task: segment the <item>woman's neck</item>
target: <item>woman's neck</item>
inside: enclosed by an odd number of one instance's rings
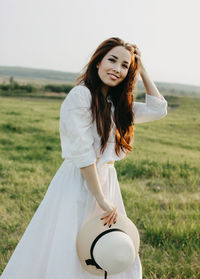
[[[108,89],[109,87],[108,86],[104,84],[101,89],[101,91],[105,98],[107,97]]]

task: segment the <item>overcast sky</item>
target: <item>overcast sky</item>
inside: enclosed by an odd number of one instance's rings
[[[200,59],[200,38],[199,34],[200,24],[200,0],[194,0],[105,0],[0,0],[0,65],[9,66],[18,66],[76,72],[80,72],[98,45],[104,40],[110,37],[116,36],[137,45],[142,52],[143,62],[154,81],[161,81],[200,85],[200,71],[199,67]]]

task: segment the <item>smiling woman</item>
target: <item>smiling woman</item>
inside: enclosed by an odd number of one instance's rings
[[[76,244],[77,236],[83,224],[92,218],[101,215],[102,227],[109,230],[112,226],[117,228],[119,214],[126,216],[126,212],[123,201],[114,162],[125,158],[132,149],[132,142],[134,134],[134,124],[142,123],[160,119],[167,114],[167,103],[165,99],[158,91],[155,85],[148,75],[141,61],[141,55],[138,48],[118,38],[110,38],[102,43],[93,54],[83,75],[77,80],[77,84],[69,93],[61,105],[59,125],[63,162],[53,178],[41,203],[35,213],[2,274],[1,279],[64,279],[68,278],[87,279],[93,279],[94,275],[84,270],[77,255]],[[139,255],[136,250],[134,261],[125,271],[112,275],[108,271],[109,279],[142,279],[142,268]],[[134,102],[134,86],[139,72],[142,76],[147,93],[145,103]],[[98,267],[102,275],[104,274],[102,268],[94,264],[94,268]],[[116,261],[114,265],[123,264]]]

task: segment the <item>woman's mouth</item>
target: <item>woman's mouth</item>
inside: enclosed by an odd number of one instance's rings
[[[119,77],[113,74],[108,74],[112,80],[117,80]]]

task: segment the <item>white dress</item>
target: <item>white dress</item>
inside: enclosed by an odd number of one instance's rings
[[[76,251],[76,236],[85,221],[94,216],[103,213],[102,209],[98,206],[94,197],[87,187],[87,183],[82,174],[80,168],[86,166],[90,165],[97,161],[97,169],[101,185],[106,198],[111,202],[116,205],[119,213],[126,214],[121,194],[116,171],[114,165],[106,163],[110,161],[122,160],[125,156],[125,153],[121,153],[120,158],[115,154],[114,145],[115,128],[114,121],[107,146],[103,154],[100,156],[100,138],[96,130],[96,122],[92,123],[90,106],[91,96],[89,89],[83,85],[78,85],[72,89],[62,103],[60,113],[60,134],[63,162],[53,178],[42,201],[36,211],[15,249],[0,278],[3,279],[92,279],[101,277],[93,275],[83,270],[79,261]],[[167,114],[167,102],[162,95],[162,99],[146,94],[146,103],[134,102],[133,107],[135,115],[135,123],[141,123],[160,119]],[[136,260],[128,270],[116,275],[108,276],[108,279],[142,279],[142,269],[139,256],[138,254]],[[111,102],[113,112],[114,108]]]

